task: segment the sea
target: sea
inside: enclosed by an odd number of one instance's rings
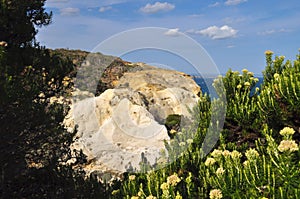
[[[213,82],[216,77],[199,77],[193,76],[194,81],[199,85],[204,95],[205,93],[213,97],[216,96],[215,90],[212,85]],[[255,92],[255,88],[257,87],[261,88],[260,87],[263,82],[263,77],[257,77],[259,80],[256,84],[252,89],[250,95],[254,93]]]

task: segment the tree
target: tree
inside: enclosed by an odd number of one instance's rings
[[[6,41],[8,44],[8,46],[15,47],[25,47],[32,44],[38,31],[37,27],[48,25],[51,24],[52,12],[49,13],[45,11],[44,5],[46,0],[0,0],[0,41]]]

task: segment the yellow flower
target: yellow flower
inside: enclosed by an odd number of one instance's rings
[[[285,136],[293,135],[295,132],[295,130],[294,129],[289,127],[287,127],[283,128],[280,132],[280,135]]]
[[[47,73],[46,72],[42,72],[42,76],[45,77],[47,76]]]
[[[249,164],[249,161],[247,160],[243,162],[243,164],[246,168]]]
[[[274,74],[274,79],[278,79],[279,78],[279,74],[277,73]]]
[[[217,78],[213,80],[213,83],[215,86],[218,82],[219,84],[219,78],[218,80]]]
[[[42,92],[37,96],[40,98],[45,98],[45,94]]]
[[[240,84],[236,86],[238,87],[236,88],[241,89],[242,87],[242,85]]]
[[[177,190],[177,194],[175,198],[176,199],[182,199],[182,197],[178,191]]]
[[[243,69],[242,71],[243,73],[247,73],[249,71],[247,69]]]
[[[231,154],[231,152],[227,150],[224,150],[222,153],[223,156],[226,157],[230,156]]]
[[[67,81],[72,80],[67,76],[66,75],[63,79],[63,81]]]
[[[193,139],[187,139],[187,143],[190,144],[194,143],[193,142]]]
[[[130,182],[131,181],[135,180],[136,176],[134,175],[130,175],[129,178]]]
[[[212,189],[214,190],[211,190],[209,195],[210,197],[210,199],[221,199],[223,196],[221,190],[217,189]]]
[[[248,160],[255,160],[258,156],[259,158],[259,153],[255,150],[257,149],[253,149],[251,148],[247,150],[245,154]]]
[[[255,73],[251,72],[246,73],[250,76],[254,76],[254,74]]]
[[[266,50],[265,53],[265,55],[270,55],[274,54],[274,52],[270,50]]]
[[[184,134],[182,132],[178,132],[177,134],[178,136],[182,136]]]
[[[132,196],[131,199],[139,199],[139,197],[137,196]]]
[[[177,133],[177,131],[173,129],[171,129],[170,132],[171,135],[173,135]]]
[[[184,142],[180,142],[179,145],[180,146],[182,147],[186,145],[186,143]]]
[[[213,158],[207,158],[207,160],[205,162],[205,166],[210,166],[214,164],[215,164],[216,160]]]
[[[255,90],[257,92],[259,92],[260,88],[259,90],[259,87],[256,87]]]
[[[211,154],[214,158],[218,158],[222,156],[222,151],[217,149],[215,149]]]
[[[243,156],[242,155],[240,152],[239,152],[235,150],[231,152],[231,155],[232,159],[235,159],[233,160],[238,159]]]
[[[297,143],[293,140],[282,140],[280,143],[279,147],[278,145],[278,150],[281,152],[289,151],[291,152],[298,151],[299,148],[298,147]]]
[[[249,82],[245,82],[244,85],[244,86],[249,87],[251,84]]]
[[[150,195],[145,198],[147,199],[158,199],[154,196]]]
[[[165,182],[166,183],[161,184],[160,188],[163,190],[168,190],[169,188],[169,184]]]
[[[67,81],[62,81],[63,86],[67,87],[69,84],[69,82]]]
[[[139,191],[138,194],[138,195],[140,198],[143,194],[143,192]]]
[[[217,175],[223,175],[225,171],[222,167],[221,167],[217,169],[216,172]]]
[[[174,174],[170,176],[167,178],[167,182],[169,185],[176,186],[181,180],[175,172]]]

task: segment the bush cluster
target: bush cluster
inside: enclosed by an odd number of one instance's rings
[[[195,122],[189,124],[187,129],[181,129],[178,122],[183,119],[178,115],[172,115],[167,120],[171,141],[165,143],[166,149],[155,165],[141,164],[142,173],[125,173],[123,181],[110,184],[101,183],[94,175],[87,178],[82,170],[73,170],[71,166],[85,164],[85,157],[80,151],[76,155],[77,161],[72,165],[61,164],[73,156],[68,146],[72,143],[74,134],[69,133],[60,125],[68,108],[64,105],[46,100],[55,96],[67,96],[72,86],[71,78],[76,72],[73,54],[66,56],[64,50],[50,51],[38,46],[32,46],[8,48],[0,45],[0,115],[2,144],[0,149],[1,171],[0,193],[2,198],[138,198],[142,199],[167,198],[209,198],[213,199],[228,198],[300,198],[300,156],[299,148],[300,128],[300,56],[293,62],[285,60],[284,56],[276,56],[273,60],[273,52],[266,51],[266,66],[263,82],[260,87],[256,86],[258,80],[253,73],[245,69],[240,72],[229,70],[225,76],[218,77],[213,84],[221,99],[212,99],[206,95],[201,95],[198,104],[191,112]],[[226,114],[225,121],[219,121],[217,115]],[[208,145],[214,145],[213,150],[207,149]],[[82,62],[82,56],[77,59]]]
[[[212,121],[210,121],[212,103],[216,103],[215,99],[211,101],[207,96],[200,96],[199,104],[193,111],[196,122],[197,130],[192,132],[188,129],[184,129],[179,132],[174,131],[170,143],[165,143],[169,156],[165,158],[166,163],[163,168],[137,174],[128,174],[125,178],[120,187],[112,192],[111,198],[147,199],[154,198],[209,198],[213,199],[228,198],[300,198],[300,187],[299,183],[300,175],[299,126],[300,116],[299,112],[300,102],[300,56],[293,62],[284,60],[284,56],[277,56],[272,60],[273,52],[266,51],[267,68],[264,72],[264,80],[260,87],[255,86],[258,80],[253,73],[245,69],[240,72],[229,70],[224,77],[218,77],[214,82],[217,91],[221,81],[226,89],[227,104],[225,124],[220,136],[220,140],[215,147],[206,157],[204,151],[202,143],[208,132],[208,127]],[[180,150],[183,146],[185,150]]]

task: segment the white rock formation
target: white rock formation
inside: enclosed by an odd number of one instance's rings
[[[129,165],[139,170],[139,164],[142,151],[150,164],[154,164],[156,158],[159,158],[161,150],[164,150],[164,141],[169,139],[166,128],[162,124],[168,115],[173,114],[179,114],[189,116],[188,109],[196,105],[199,98],[197,95],[200,91],[199,86],[189,77],[180,72],[147,67],[147,69],[135,72],[125,73],[114,89],[109,89],[97,97],[90,97],[75,103],[66,118],[65,125],[71,129],[78,124],[78,138],[71,148],[82,149],[91,164],[84,168],[89,171],[101,170],[102,171],[113,171],[119,173],[125,172]]]

